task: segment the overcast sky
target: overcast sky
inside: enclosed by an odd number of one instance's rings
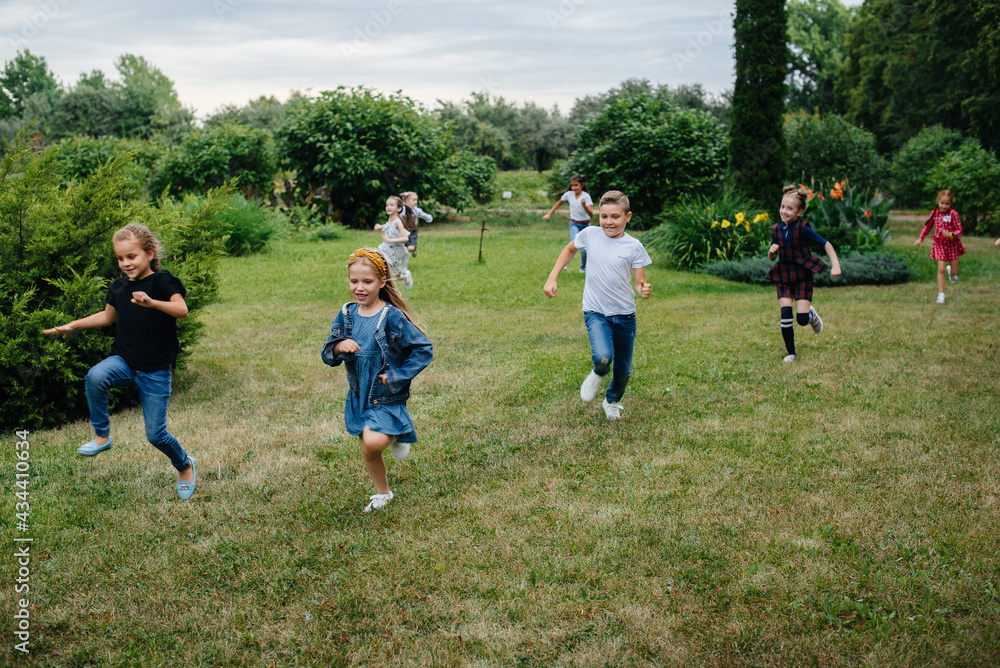
[[[227,103],[241,105],[263,94],[285,100],[292,90],[318,91],[362,85],[385,92],[400,91],[433,109],[438,99],[460,102],[473,91],[485,91],[519,103],[530,101],[548,108],[557,103],[565,115],[577,98],[606,91],[628,77],[672,85],[699,83],[709,92],[719,93],[733,86],[732,0],[642,0],[613,2],[602,0],[377,0],[369,3],[335,0],[187,0],[132,2],[105,0],[0,0],[0,52],[5,62],[25,48],[42,57],[64,85],[74,84],[82,73],[97,69],[116,79],[114,60],[125,52],[144,57],[174,82],[180,100],[202,119]]]

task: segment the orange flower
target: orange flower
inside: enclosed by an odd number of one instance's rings
[[[868,210],[867,208],[864,214],[867,217],[865,218],[870,218],[872,213],[871,209],[869,208]]]
[[[825,201],[825,197],[821,194],[817,194],[817,196],[820,200]]]
[[[843,193],[841,190],[837,189],[832,189],[830,192],[830,197],[834,199],[838,199],[842,200],[843,198]]]

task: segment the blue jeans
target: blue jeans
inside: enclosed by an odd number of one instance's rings
[[[571,241],[575,239],[576,235],[581,231],[590,226],[589,222],[578,223],[570,219],[569,227],[570,237]],[[587,254],[585,249],[580,249],[581,262],[580,267],[581,271],[586,269],[586,264]]]
[[[175,437],[166,428],[166,417],[171,389],[172,374],[170,368],[148,372],[134,370],[120,356],[112,355],[90,369],[84,379],[92,426],[97,436],[106,436],[110,434],[108,391],[114,387],[136,386],[142,407],[147,440],[169,458],[173,466],[180,471],[186,470],[190,463],[187,455]]]
[[[584,317],[591,345],[593,366],[596,374],[603,377],[613,369],[612,381],[604,398],[610,403],[618,403],[623,396],[630,377],[636,332],[636,314],[608,316],[592,311],[584,311]]]

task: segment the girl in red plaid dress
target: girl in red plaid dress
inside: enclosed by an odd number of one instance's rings
[[[827,270],[827,265],[811,253],[808,246],[810,242],[823,246],[832,263],[831,275],[837,278],[841,273],[838,257],[832,244],[818,235],[801,216],[808,205],[808,190],[789,185],[784,188],[784,194],[779,211],[781,221],[772,228],[772,244],[768,251],[768,259],[773,262],[780,258],[768,273],[768,278],[777,283],[777,293],[780,311],[780,326],[787,353],[784,362],[793,362],[797,359],[794,344],[793,303],[798,311],[795,319],[801,326],[810,325],[817,334],[823,330],[823,322],[811,304],[813,284],[812,274]]]
[[[933,224],[936,228],[930,258],[938,261],[938,272],[937,279],[939,291],[936,301],[939,305],[945,302],[945,282],[946,276],[952,285],[958,281],[959,258],[966,252],[961,240],[962,228],[958,212],[951,208],[954,197],[950,190],[941,190],[937,197],[937,207],[931,214],[924,226],[915,245],[919,247]]]

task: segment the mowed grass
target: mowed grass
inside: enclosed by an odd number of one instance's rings
[[[29,657],[16,653],[8,631],[0,661],[42,666],[351,666],[996,665],[1000,660],[1000,404],[997,393],[1000,256],[987,239],[967,238],[960,279],[943,306],[935,305],[934,263],[912,245],[920,221],[900,219],[893,248],[912,257],[918,276],[903,286],[817,289],[814,301],[827,326],[821,336],[797,326],[798,363],[785,366],[774,291],[652,266],[653,298],[639,302],[636,354],[622,421],[607,422],[599,403],[582,404],[577,390],[589,367],[589,348],[580,310],[583,279],[574,269],[561,275],[557,299],[545,299],[540,288],[568,235],[562,223],[522,224],[533,216],[496,218],[486,235],[483,263],[477,263],[479,225],[439,224],[423,228],[410,300],[435,345],[435,361],[416,379],[409,407],[421,437],[409,460],[387,464],[395,500],[382,512],[360,513],[372,490],[357,446],[343,428],[344,370],[325,367],[318,356],[334,313],[348,298],[344,262],[353,249],[379,241],[368,231],[323,244],[284,239],[267,254],[224,261],[221,299],[204,314],[206,333],[187,368],[176,375],[169,426],[198,461],[198,491],[188,503],[177,500],[169,462],[145,442],[138,409],[112,416],[115,449],[86,461],[73,454],[91,430],[86,422],[32,435],[32,643]],[[13,534],[13,447],[7,447],[3,521]],[[15,558],[3,559],[12,602]]]

